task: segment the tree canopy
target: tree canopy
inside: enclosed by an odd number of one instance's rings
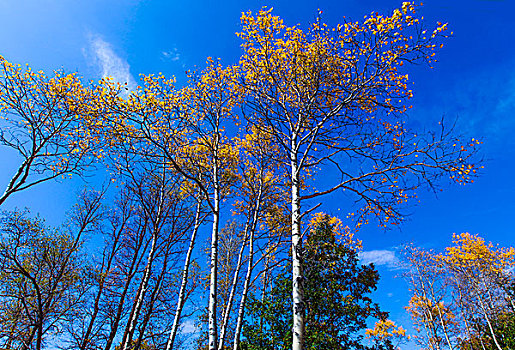
[[[393,346],[387,335],[404,336],[402,329],[394,325],[370,298],[379,278],[373,266],[358,263],[359,242],[352,237],[363,225],[374,219],[382,229],[404,222],[404,208],[415,199],[418,191],[438,188],[445,180],[462,184],[472,182],[481,165],[475,156],[480,140],[465,140],[441,122],[436,131],[410,130],[405,123],[412,93],[408,71],[411,64],[432,64],[446,34],[446,23],[427,28],[413,2],[404,2],[389,15],[372,14],[359,21],[347,21],[330,28],[320,16],[307,28],[288,25],[269,8],[241,14],[241,56],[237,63],[225,66],[220,60],[207,58],[206,68],[188,72],[188,83],[176,88],[176,80],[160,74],[142,76],[141,85],[132,90],[108,77],[87,86],[77,74],[56,73],[49,77],[0,59],[3,71],[0,80],[0,143],[19,152],[22,161],[0,198],[0,205],[13,194],[62,175],[94,173],[93,162],[108,170],[107,183],[95,196],[80,195],[74,234],[51,236],[30,219],[20,220],[22,228],[12,229],[24,215],[10,213],[0,235],[8,241],[2,248],[7,305],[27,315],[26,330],[14,337],[12,321],[0,334],[9,334],[5,346],[41,350],[50,323],[70,347],[85,350],[102,349],[178,348],[181,343],[181,322],[198,314],[205,318],[206,338],[199,338],[199,347],[213,350],[248,348],[364,348],[366,321],[371,317],[379,320],[369,333],[378,348]],[[504,265],[491,259],[488,266],[469,265],[472,237],[458,237],[460,247],[438,258],[461,278],[484,279],[493,286],[492,276],[501,277]],[[41,289],[68,280],[65,305],[81,302],[81,308],[67,308],[51,322]],[[324,195],[344,193],[349,200],[347,227],[340,219],[318,214],[311,222],[307,219],[323,202]],[[83,254],[93,267],[86,282],[75,276],[74,260]],[[447,331],[453,321],[444,303],[429,304],[430,313],[445,313],[436,328]],[[43,276],[41,281],[25,268],[28,263],[35,272],[45,273],[47,264],[58,267],[59,276]],[[490,334],[496,343],[493,319],[505,317],[485,307]],[[198,242],[206,239],[205,228],[209,225],[208,264],[200,264],[205,254]],[[412,312],[428,307],[425,296],[413,299]],[[205,314],[198,304],[203,301],[202,285],[207,289]],[[16,256],[18,245],[34,260]],[[246,343],[239,344],[244,320]],[[483,294],[487,286],[468,290]],[[55,298],[55,289],[49,288],[50,299]],[[36,293],[37,305],[28,306]]]

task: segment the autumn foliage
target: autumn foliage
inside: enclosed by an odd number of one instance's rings
[[[515,251],[513,247],[503,248],[487,242],[481,237],[467,233],[454,234],[452,244],[442,254],[408,246],[406,255],[411,271],[405,275],[410,283],[412,296],[407,309],[411,314],[420,336],[417,338],[422,345],[432,349],[490,348],[503,349],[509,345],[509,331],[504,330],[503,322],[510,319],[515,311],[513,297],[513,275],[511,271],[515,265]]]
[[[240,341],[249,292],[265,294],[290,258],[291,305],[283,305],[291,311],[290,343],[294,350],[304,349],[306,317],[314,325],[304,298],[307,266],[302,263],[313,242],[303,240],[303,234],[322,225],[329,226],[333,241],[347,246],[347,254],[355,269],[360,240],[353,238],[359,228],[374,219],[382,229],[403,222],[403,210],[421,190],[438,188],[446,180],[463,184],[472,182],[481,165],[475,157],[480,140],[465,140],[441,122],[433,132],[410,130],[405,123],[413,92],[408,71],[410,64],[421,63],[432,66],[448,27],[441,23],[427,29],[414,2],[405,2],[389,15],[371,14],[362,21],[345,21],[331,28],[319,18],[306,29],[288,25],[269,8],[241,14],[241,56],[236,64],[225,66],[218,60],[207,58],[206,68],[188,72],[188,82],[182,87],[161,74],[142,76],[141,85],[131,91],[109,78],[85,87],[78,75],[56,72],[49,77],[10,63],[1,57],[0,110],[2,114],[0,143],[17,151],[23,158],[0,200],[0,205],[14,193],[55,177],[91,171],[93,162],[108,168],[116,199],[109,207],[114,216],[95,220],[94,231],[103,238],[103,250],[95,262],[99,266],[86,283],[81,306],[88,312],[86,318],[56,328],[56,334],[66,333],[72,347],[84,349],[176,348],[179,341],[179,325],[191,312],[193,296],[205,281],[207,306],[200,318],[205,337],[199,339],[199,348],[241,350]],[[452,266],[460,280],[448,280],[451,286],[466,278],[484,279],[484,283],[504,274],[511,251],[500,252],[470,236],[459,236],[455,249],[437,257],[419,255],[436,266]],[[457,317],[444,301],[433,297],[439,289],[412,298],[410,309],[422,326],[428,319],[441,321],[430,337],[439,337],[440,331],[455,332]],[[340,219],[318,214],[306,220],[317,207],[324,206],[323,195],[341,192],[356,203],[345,209],[349,216]],[[367,334],[377,342],[404,337],[405,331],[383,317]],[[365,316],[350,313],[345,315],[356,322],[355,330],[364,328]],[[209,240],[207,260],[198,246],[202,239]],[[36,350],[41,349],[45,334],[40,328]],[[341,297],[338,306],[351,308],[351,302]],[[355,281],[350,279],[341,285],[353,291]],[[361,336],[351,344],[360,349]],[[366,298],[367,318],[372,302]],[[209,239],[201,230],[209,225]],[[208,268],[199,268],[197,261],[204,261]],[[488,254],[490,261],[476,265]],[[34,348],[30,339],[24,348]],[[320,173],[331,174],[322,181]],[[491,314],[486,305],[483,313]]]

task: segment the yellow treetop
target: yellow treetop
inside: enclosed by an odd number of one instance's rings
[[[482,271],[502,272],[515,264],[515,250],[513,247],[507,248],[495,246],[490,242],[486,243],[482,237],[468,233],[463,233],[459,234],[453,234],[453,246],[446,248],[446,253],[437,255],[435,259],[445,262],[452,267],[471,269],[478,269]]]
[[[393,321],[388,319],[377,321],[373,329],[367,329],[365,332],[367,338],[372,339],[379,342],[388,339],[397,339],[399,340],[405,338],[409,340],[410,336],[406,334],[406,330],[401,326],[397,326]]]

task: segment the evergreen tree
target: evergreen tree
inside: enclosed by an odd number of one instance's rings
[[[303,261],[306,311],[307,309],[305,336],[307,349],[366,349],[362,343],[363,331],[366,327],[366,322],[369,317],[386,318],[387,314],[380,311],[379,307],[370,299],[370,293],[375,289],[380,276],[373,265],[359,265],[357,246],[350,240],[343,241],[337,237],[335,225],[328,215],[324,215],[315,228],[309,232],[303,248]],[[242,349],[256,350],[283,349],[291,348],[292,339],[291,328],[293,319],[291,304],[291,270],[288,265],[283,273],[277,276],[270,292],[260,301],[254,295],[249,299],[248,310],[249,319],[245,325],[243,334],[246,339],[242,343]]]

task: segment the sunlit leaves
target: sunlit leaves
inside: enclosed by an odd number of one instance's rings
[[[398,345],[400,343],[406,340],[410,340],[410,336],[406,334],[406,330],[401,326],[396,325],[394,321],[387,319],[377,321],[374,325],[374,328],[365,330],[366,337],[372,340],[376,344],[381,344],[387,342],[393,345],[394,343]]]
[[[445,346],[458,348],[459,347],[480,346],[480,343],[491,344],[491,348],[500,348],[503,337],[495,332],[496,322],[514,311],[515,307],[510,289],[514,279],[512,269],[515,264],[515,249],[501,247],[488,243],[481,237],[467,233],[453,235],[452,245],[448,247],[441,253],[410,247],[407,254],[410,270],[406,274],[410,283],[411,298],[407,309],[411,314],[417,330],[423,335],[415,337],[422,345],[434,349]]]
[[[10,195],[44,181],[63,175],[80,174],[95,160],[102,157],[101,138],[93,130],[103,125],[94,108],[96,97],[89,88],[84,87],[78,74],[66,74],[61,71],[55,71],[50,77],[41,72],[34,72],[29,66],[25,67],[11,63],[0,56],[0,138],[0,144],[16,151],[23,159],[19,168],[15,171],[0,200],[0,204]]]

